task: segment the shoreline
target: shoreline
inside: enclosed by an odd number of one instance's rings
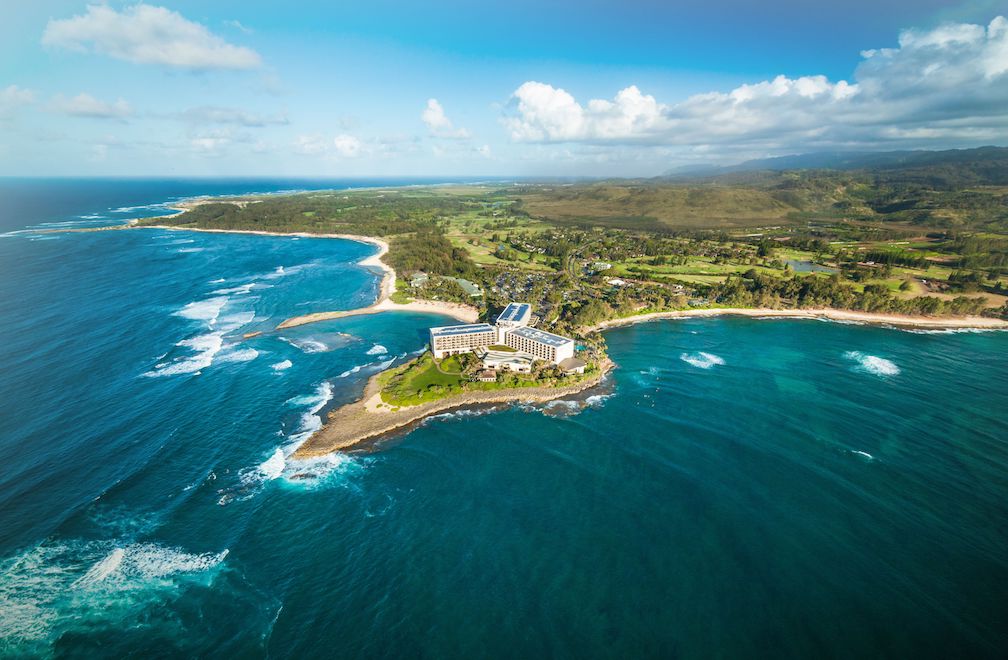
[[[389,252],[389,243],[381,238],[349,234],[293,232],[275,232],[259,230],[212,229],[159,224],[155,225],[130,225],[137,228],[156,228],[175,231],[191,231],[208,233],[241,234],[282,237],[341,239],[370,244],[379,247],[378,252],[358,261],[357,265],[379,269],[382,273],[378,296],[373,304],[357,309],[318,312],[287,318],[273,329],[280,330],[312,323],[360,315],[392,311],[409,311],[445,315],[467,323],[473,323],[478,319],[479,311],[474,307],[458,303],[426,300],[414,300],[408,303],[396,303],[390,299],[396,285],[396,272],[381,259]]]
[[[376,381],[381,372],[370,377],[360,399],[331,411],[320,429],[307,439],[292,453],[291,458],[296,460],[314,458],[352,447],[367,441],[390,435],[408,428],[431,416],[447,412],[490,404],[519,403],[544,403],[583,392],[599,385],[615,365],[607,359],[601,366],[599,373],[569,386],[514,388],[491,391],[466,392],[440,400],[397,409],[377,408],[380,402],[380,389]]]
[[[583,333],[598,332],[613,328],[651,321],[698,317],[703,318],[728,315],[761,318],[809,319],[877,325],[907,329],[967,329],[1008,330],[1008,321],[990,317],[971,316],[949,317],[908,316],[895,314],[863,312],[828,308],[804,309],[732,308],[707,308],[661,312],[654,312],[607,320],[581,329]]]

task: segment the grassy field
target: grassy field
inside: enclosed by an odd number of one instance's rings
[[[463,380],[460,374],[461,367],[456,356],[445,360],[440,370],[431,353],[425,353],[412,362],[384,373],[379,382],[382,386],[381,394],[383,402],[395,406],[404,406],[413,405],[442,398],[448,392],[461,389]]]

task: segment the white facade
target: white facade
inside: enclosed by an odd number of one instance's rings
[[[532,364],[536,358],[532,355],[527,353],[521,352],[487,351],[482,357],[482,366],[487,369],[499,369],[513,371],[523,373],[527,373],[531,371]]]
[[[541,359],[556,364],[574,356],[574,340],[527,326],[531,316],[531,305],[524,303],[510,303],[498,317],[496,325],[484,323],[430,328],[430,347],[435,358],[440,359],[448,355],[484,350],[495,344],[502,344],[528,355],[531,359]]]
[[[574,353],[574,340],[541,330],[525,327],[521,327],[506,331],[504,344],[519,351],[527,352],[538,358],[557,364],[563,360],[572,357]]]
[[[440,359],[448,355],[464,353],[489,346],[497,342],[497,329],[488,323],[438,327],[430,328],[430,347],[435,358]]]

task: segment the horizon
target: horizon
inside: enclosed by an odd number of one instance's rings
[[[783,3],[774,17],[731,0],[690,7],[563,2],[540,10],[525,2],[474,8],[450,1],[425,10],[393,3],[334,8],[312,3],[293,12],[262,4],[173,2],[87,4],[81,1],[54,0],[16,8],[0,31],[4,64],[0,68],[0,176],[54,177],[239,178],[648,178],[682,168],[731,166],[751,160],[824,152],[934,151],[1008,143],[1008,21],[1002,8],[992,1],[895,3],[882,8],[860,2],[842,9]],[[872,21],[853,19],[871,11]]]

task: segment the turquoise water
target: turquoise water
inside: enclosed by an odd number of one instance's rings
[[[290,315],[364,305],[376,295],[378,275],[353,264],[374,249],[356,242],[172,232],[154,229],[86,234],[17,233],[0,236],[0,521],[0,656],[400,657],[545,656],[999,657],[1008,645],[1008,333],[920,333],[811,321],[724,318],[648,323],[606,333],[617,368],[606,387],[582,405],[559,403],[546,410],[513,407],[443,416],[369,450],[300,465],[286,457],[329,407],[356,399],[368,375],[422,348],[424,328],[443,317],[393,313],[352,318],[244,339]]]

